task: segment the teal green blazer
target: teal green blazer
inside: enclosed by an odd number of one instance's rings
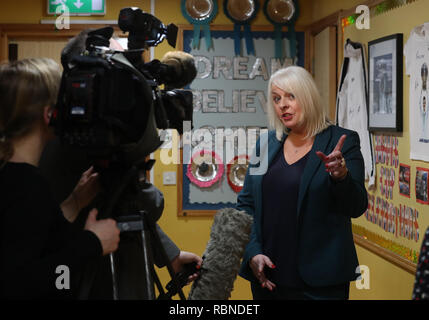
[[[316,136],[306,165],[300,183],[297,209],[298,233],[298,269],[303,281],[310,286],[327,286],[347,283],[354,280],[359,276],[357,256],[352,234],[351,219],[361,216],[367,208],[368,202],[367,194],[364,182],[364,162],[360,149],[359,135],[355,132],[335,126],[330,126]],[[250,174],[252,169],[262,164],[255,164],[253,160],[249,166],[242,191],[239,193],[236,208],[245,211],[254,218],[251,234],[251,238],[246,248],[240,272],[241,276],[248,280],[257,282],[249,266],[250,259],[258,254],[263,254],[261,229],[262,213],[262,182],[263,174]],[[320,150],[327,155],[332,152],[343,133],[347,135],[342,151],[349,172],[345,179],[340,182],[335,182],[325,170],[325,166],[315,153]],[[254,156],[260,156],[265,152],[268,158],[268,166],[283,145],[286,135],[279,142],[275,135],[275,131],[269,131],[265,144],[260,143],[265,139],[259,139],[256,145]]]

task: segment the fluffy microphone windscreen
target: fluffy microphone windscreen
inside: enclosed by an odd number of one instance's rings
[[[165,54],[161,60],[162,64],[167,64],[175,69],[175,73],[171,75],[171,80],[165,84],[172,88],[182,88],[191,83],[195,78],[197,74],[194,57],[190,54],[182,51],[170,51]]]
[[[250,239],[250,235],[253,218],[243,211],[239,211],[232,208],[226,208],[218,211],[215,215],[211,230],[210,239],[203,255],[204,259],[200,276],[193,284],[187,300],[227,300],[231,295],[233,285],[239,271],[245,248]]]

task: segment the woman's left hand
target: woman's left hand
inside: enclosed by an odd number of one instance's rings
[[[329,155],[325,155],[322,151],[316,151],[317,156],[324,162],[326,170],[330,175],[333,179],[338,181],[343,179],[347,176],[348,171],[345,160],[342,154],[341,150],[343,146],[346,139],[346,135],[342,135],[333,151]]]

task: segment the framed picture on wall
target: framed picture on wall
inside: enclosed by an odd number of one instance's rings
[[[402,132],[403,112],[403,61],[402,57],[403,47],[403,34],[394,34],[368,42],[369,102],[369,130],[375,132],[379,131],[398,132]]]
[[[429,173],[429,169],[417,167],[416,172],[416,178],[415,182],[416,184],[415,188],[416,196],[416,200],[418,203],[425,204],[429,204],[429,199],[428,195],[429,189],[428,179]]]
[[[411,178],[410,170],[410,166],[401,163],[399,167],[399,193],[404,196],[410,198],[410,176]]]

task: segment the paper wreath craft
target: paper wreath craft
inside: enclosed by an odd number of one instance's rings
[[[245,177],[249,163],[249,157],[246,155],[240,155],[235,157],[232,161],[227,164],[227,179],[228,183],[232,189],[237,193],[241,191],[243,187]]]
[[[187,168],[187,176],[191,182],[201,188],[206,188],[211,186],[220,180],[224,172],[224,166],[221,159],[215,152],[206,150],[202,150],[197,152],[192,156],[191,161]]]
[[[243,26],[247,52],[248,55],[255,55],[255,50],[253,42],[252,34],[250,28],[250,22],[256,15],[259,9],[259,2],[256,0],[224,0],[224,11],[227,17],[234,22],[234,41],[235,55],[241,55],[241,37],[240,35],[241,31],[241,27]]]
[[[181,8],[183,16],[192,24],[194,25],[194,31],[192,45],[194,50],[199,47],[200,36],[202,27],[206,43],[207,51],[212,47],[212,43],[210,30],[209,25],[217,14],[218,10],[217,0],[181,0]]]
[[[264,7],[264,13],[268,20],[274,25],[275,31],[275,58],[279,59],[283,57],[282,48],[282,26],[288,26],[288,39],[290,40],[291,58],[295,59],[297,55],[297,45],[295,29],[294,25],[298,17],[299,13],[299,8],[297,0],[266,0]]]

